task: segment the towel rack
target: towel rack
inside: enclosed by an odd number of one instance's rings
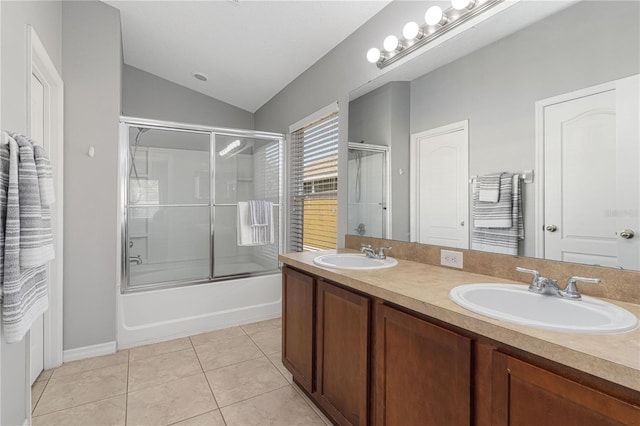
[[[533,183],[534,179],[534,170],[524,170],[526,171],[520,173],[516,173],[519,177],[521,179],[525,182],[523,183],[529,184]],[[469,177],[469,183],[473,183],[479,177],[476,175]]]

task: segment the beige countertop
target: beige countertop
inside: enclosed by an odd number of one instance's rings
[[[512,324],[476,314],[461,307],[449,299],[449,291],[457,285],[475,283],[514,283],[514,281],[398,259],[398,265],[392,268],[372,271],[344,270],[320,267],[313,263],[313,259],[319,255],[337,252],[332,250],[323,252],[288,253],[279,257],[280,261],[290,266],[317,275],[345,286],[382,299],[497,341],[635,390],[640,392],[640,329],[625,333],[602,335],[575,334],[550,331]],[[609,302],[625,308],[638,317],[640,316],[640,305],[608,300]],[[355,252],[351,250],[338,250],[342,252]]]

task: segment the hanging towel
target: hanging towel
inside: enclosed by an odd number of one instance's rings
[[[518,254],[518,241],[524,239],[524,225],[522,209],[522,198],[521,183],[519,175],[514,175],[508,174],[509,178],[507,183],[503,175],[501,184],[510,183],[511,189],[511,213],[511,226],[507,227],[477,227],[475,219],[472,237],[472,249],[497,253],[516,255]],[[482,207],[483,202],[479,202],[479,194],[474,192],[473,202],[474,206],[474,218],[476,215],[477,207]],[[501,190],[501,199],[506,194]]]
[[[251,200],[243,202],[238,202],[237,239],[238,246],[250,246],[274,244],[273,207],[273,203],[262,200]]]
[[[480,200],[480,187],[474,194],[474,199],[473,212],[474,227],[487,228],[510,228],[512,225],[512,208],[513,202],[512,198],[513,188],[513,174],[509,173],[501,173],[499,189],[500,194],[498,202],[484,202]]]
[[[47,280],[46,263],[53,258],[53,250],[50,225],[51,219],[48,205],[44,206],[41,200],[53,201],[53,193],[40,194],[53,189],[51,185],[40,189],[33,142],[21,135],[9,134],[8,143],[0,145],[0,280],[3,292],[2,316],[4,338],[7,343],[14,343],[21,340],[34,322],[48,307]],[[45,155],[38,161],[44,166],[41,171],[43,179],[47,179],[47,167],[50,174],[50,167]]]
[[[492,174],[481,176],[477,179],[478,183],[479,201],[484,202],[498,203],[500,197],[501,179],[502,173],[498,173],[496,174]]]

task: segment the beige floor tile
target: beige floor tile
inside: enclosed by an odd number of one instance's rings
[[[318,416],[322,419],[325,424],[329,426],[333,426],[333,424],[322,412],[309,398],[305,393],[298,385],[294,383],[292,387],[307,403]]]
[[[285,367],[282,362],[282,355],[281,351],[276,353],[270,354],[268,356],[269,359],[285,378],[289,383],[293,383],[292,375]]]
[[[128,350],[123,350],[114,354],[90,358],[66,363],[54,370],[51,377],[55,378],[67,375],[74,374],[101,368],[122,364],[126,364],[128,361]]]
[[[126,393],[128,364],[117,365],[64,376],[50,379],[33,413],[37,416],[96,401]]]
[[[194,350],[191,348],[178,351],[141,359],[130,362],[129,367],[129,377],[128,388],[129,392],[136,391],[151,386],[156,385],[196,374],[202,371]]]
[[[289,385],[279,372],[266,357],[256,359],[247,361],[207,372],[206,375],[217,402],[221,408],[228,405]]]
[[[65,426],[112,425],[125,425],[126,399],[126,395],[124,394],[115,397],[59,411],[41,416],[33,417],[33,426],[52,426],[56,425]]]
[[[47,384],[47,383],[46,379],[42,381],[37,381],[32,385],[31,390],[31,410],[33,411],[45,388]]]
[[[268,355],[274,353],[281,352],[282,348],[282,342],[281,337],[282,331],[280,328],[257,332],[251,336],[252,339],[264,353]]]
[[[277,318],[269,320],[248,324],[240,326],[249,336],[258,332],[269,330],[277,328],[281,328],[281,318]]]
[[[50,370],[45,370],[41,372],[39,376],[36,380],[37,381],[45,381],[51,378],[52,375],[54,371],[54,369],[48,369]]]
[[[268,425],[325,426],[324,422],[318,416],[291,386],[282,388],[226,407],[221,408],[224,419],[228,426],[259,426]]]
[[[172,426],[226,426],[219,409],[214,411],[176,423]]]
[[[244,336],[245,334],[241,327],[233,327],[229,328],[218,330],[189,337],[195,346],[215,342],[231,338],[240,336]]]
[[[215,410],[217,406],[205,377],[203,373],[159,385],[146,388],[140,391],[129,393],[127,409],[127,425],[166,425],[194,417]]]
[[[164,342],[137,347],[129,349],[129,360],[132,361],[153,356],[177,351],[190,348],[192,347],[191,343],[188,337],[177,339]]]
[[[257,347],[248,336],[239,336],[220,341],[195,346],[196,352],[204,370],[205,371],[223,367],[263,356],[262,352]]]

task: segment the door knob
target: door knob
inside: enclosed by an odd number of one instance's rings
[[[557,230],[557,226],[555,225],[548,225],[544,228],[548,231],[551,232],[555,232]]]
[[[619,233],[620,237],[624,239],[630,239],[634,237],[634,231],[629,229],[625,229]]]

